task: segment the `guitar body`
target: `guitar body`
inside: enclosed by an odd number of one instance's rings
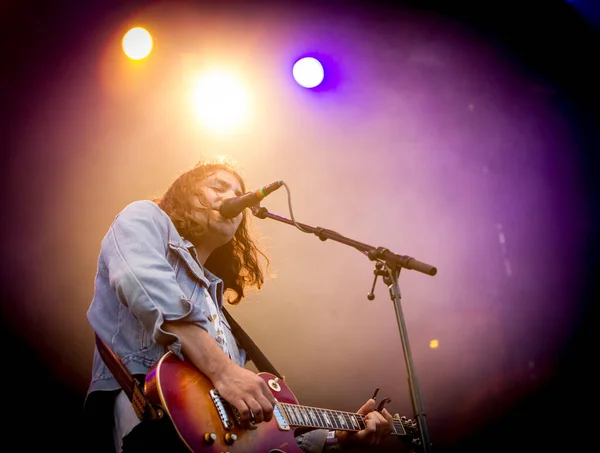
[[[169,352],[162,357],[151,369],[147,375],[145,385],[145,392],[149,400],[155,405],[160,405],[170,417],[181,439],[191,452],[198,453],[302,453],[295,440],[294,427],[288,430],[280,428],[274,416],[271,421],[258,424],[253,430],[236,423],[231,428],[225,428],[219,410],[210,393],[214,388],[210,380],[192,365]],[[258,376],[264,379],[275,398],[282,403],[299,404],[292,392],[282,380],[277,380],[275,376],[269,373],[259,373]],[[228,433],[237,435],[237,439],[229,446],[225,440]],[[213,443],[206,442],[205,435],[213,433],[217,436]],[[231,419],[236,419],[228,406],[227,408]]]

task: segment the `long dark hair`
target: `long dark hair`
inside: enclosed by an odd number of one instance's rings
[[[264,281],[263,267],[258,259],[262,257],[265,267],[269,267],[269,261],[267,257],[258,247],[250,232],[248,215],[244,210],[242,220],[232,240],[212,252],[206,262],[205,267],[211,272],[223,280],[227,299],[230,304],[238,304],[245,295],[244,291],[245,287],[255,287],[260,289]],[[179,176],[161,197],[152,199],[170,217],[181,236],[195,243],[195,238],[200,238],[205,231],[205,226],[198,223],[195,219],[193,214],[196,209],[191,203],[192,196],[197,194],[195,189],[197,182],[203,180],[218,170],[224,170],[231,173],[239,180],[242,191],[246,192],[245,184],[235,166],[231,161],[223,159],[203,159],[192,168]]]

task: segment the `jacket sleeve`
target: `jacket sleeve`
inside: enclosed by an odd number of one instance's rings
[[[298,446],[304,453],[321,453],[327,451],[324,447],[328,431],[323,429],[316,429],[297,436],[296,439]]]
[[[170,221],[157,205],[149,201],[141,201],[129,204],[116,218],[102,242],[102,251],[108,270],[110,286],[116,293],[118,298],[143,325],[157,343],[169,346],[176,354],[180,354],[181,345],[178,337],[162,329],[162,324],[166,321],[186,320],[206,329],[209,321],[204,313],[187,298],[177,282],[175,272],[167,258]]]

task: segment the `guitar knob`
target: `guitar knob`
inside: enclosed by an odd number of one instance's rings
[[[205,443],[210,445],[214,443],[217,437],[215,433],[205,433],[204,438]]]
[[[237,438],[236,434],[230,433],[229,432],[225,434],[225,443],[228,445],[232,445],[237,439]]]

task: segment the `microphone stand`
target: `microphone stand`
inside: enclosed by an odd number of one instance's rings
[[[375,298],[373,292],[377,278],[380,274],[388,285],[391,300],[394,304],[398,326],[406,364],[409,388],[413,409],[419,428],[419,439],[413,440],[424,453],[431,453],[431,444],[425,418],[425,414],[420,387],[414,371],[414,365],[404,318],[401,307],[401,296],[398,279],[402,268],[413,270],[432,276],[437,275],[437,269],[430,265],[419,261],[411,257],[396,254],[383,247],[374,247],[345,237],[333,231],[319,227],[314,227],[291,220],[269,212],[267,209],[257,204],[250,208],[254,216],[263,219],[268,218],[297,227],[305,232],[314,234],[323,241],[330,239],[354,247],[366,255],[372,261],[376,261],[375,278],[371,292],[367,297],[371,300]],[[383,266],[387,267],[385,271],[381,270]]]

